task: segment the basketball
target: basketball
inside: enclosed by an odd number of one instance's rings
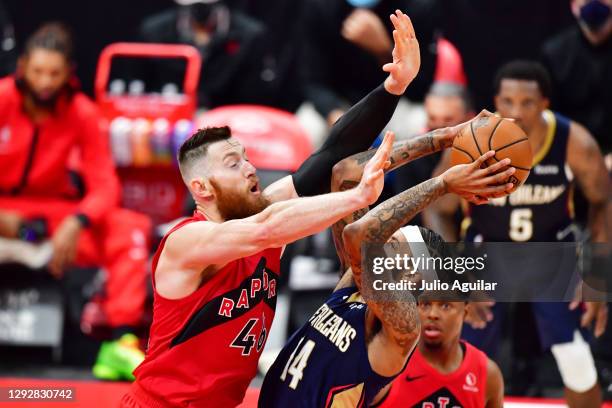
[[[494,116],[479,118],[464,127],[454,141],[452,146],[450,159],[452,165],[471,163],[487,151],[494,150],[496,155],[486,162],[487,167],[506,158],[511,158],[511,166],[515,167],[517,171],[506,181],[514,184],[513,191],[521,185],[527,178],[531,169],[533,157],[529,141],[524,131],[512,121]]]

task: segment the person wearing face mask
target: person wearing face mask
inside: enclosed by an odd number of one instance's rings
[[[552,103],[557,111],[585,125],[598,141],[604,152],[610,153],[612,149],[612,97],[611,91],[612,87],[612,0],[571,0],[571,9],[578,23],[545,42],[542,51],[543,62],[551,73],[554,92]]]
[[[265,43],[263,39],[265,28],[262,24],[239,11],[231,9],[225,0],[175,0],[178,6],[172,9],[146,18],[140,28],[140,37],[142,41],[155,43],[188,44],[197,48],[201,54],[203,61],[198,92],[198,105],[207,108],[239,103],[268,104],[269,100],[265,94],[265,77],[262,66]],[[169,60],[157,64],[148,70],[145,79],[147,90],[159,90],[163,84],[170,82],[180,85],[185,67],[183,61]]]
[[[95,104],[78,89],[78,80],[74,74],[73,48],[71,36],[60,23],[46,23],[27,40],[15,74],[0,80],[0,223],[0,236],[5,250],[11,243],[25,245],[43,240],[51,242],[52,254],[35,266],[23,253],[19,262],[34,268],[43,268],[62,283],[64,275],[76,272],[73,267],[103,267],[105,271],[105,295],[91,304],[99,304],[106,324],[112,328],[112,340],[103,343],[93,370],[94,377],[107,380],[133,379],[131,372],[145,358],[135,334],[142,320],[146,295],[147,244],[151,227],[149,219],[144,215],[119,208],[120,188],[109,148],[103,120]],[[74,185],[70,170],[74,169],[70,160],[75,154],[81,158],[78,173],[83,184],[82,192]]]

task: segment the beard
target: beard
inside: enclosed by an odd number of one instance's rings
[[[61,95],[66,87],[67,86],[63,86],[48,96],[46,97],[41,97],[31,86],[25,78],[24,78],[22,82],[22,88],[25,95],[30,98],[34,105],[38,108],[50,110],[54,110]]]
[[[252,196],[247,192],[241,193],[235,190],[223,189],[214,180],[210,179],[211,184],[215,190],[217,208],[220,214],[225,221],[236,219],[246,218],[256,214],[264,210],[270,203],[268,199],[261,194],[258,196]]]
[[[431,350],[439,350],[443,348],[443,344],[442,340],[437,340],[429,341],[431,340],[422,339],[424,346]]]

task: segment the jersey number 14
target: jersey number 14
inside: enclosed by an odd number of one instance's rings
[[[286,381],[288,374],[292,377],[288,387],[295,390],[303,376],[303,372],[308,362],[308,360],[315,346],[315,341],[308,339],[305,344],[300,348],[304,339],[303,336],[289,358],[280,377],[281,381]]]

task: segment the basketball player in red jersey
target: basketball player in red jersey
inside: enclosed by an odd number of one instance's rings
[[[280,259],[284,245],[328,227],[343,217],[374,202],[380,194],[383,184],[383,170],[387,165],[394,137],[387,137],[367,166],[359,185],[354,190],[317,195],[329,191],[332,166],[342,159],[366,149],[392,116],[400,96],[417,74],[420,63],[418,45],[410,19],[399,11],[390,17],[395,28],[393,61],[382,68],[390,74],[386,81],[357,104],[338,121],[323,147],[307,160],[294,175],[282,179],[261,191],[255,169],[249,162],[244,149],[227,127],[200,130],[182,145],[178,159],[182,176],[197,204],[194,216],[180,223],[164,237],[153,259],[154,313],[146,359],[135,371],[136,381],[121,402],[123,407],[234,407],[240,403],[252,378],[256,375],[257,364],[273,319]]]
[[[503,406],[504,384],[501,372],[498,366],[481,351],[467,342],[459,340],[468,305],[464,302],[446,301],[438,295],[434,297],[424,294],[420,296],[417,309],[421,323],[421,339],[410,361],[402,374],[395,379],[387,396],[378,408],[406,408],[410,407],[427,408],[463,407],[468,408],[495,408]]]

